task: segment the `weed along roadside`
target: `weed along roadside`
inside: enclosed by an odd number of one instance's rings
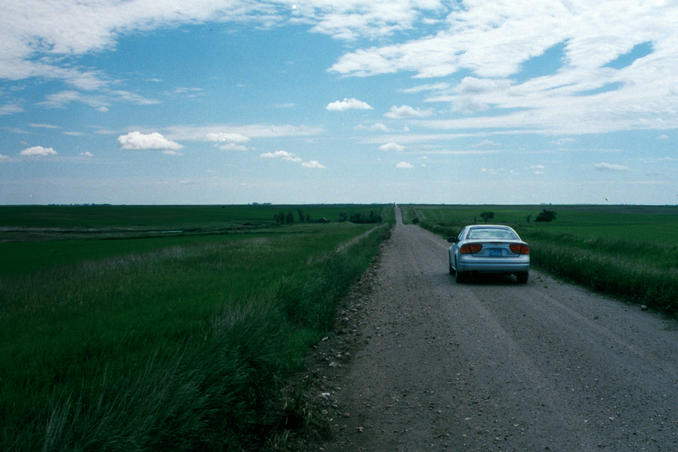
[[[280,393],[288,377],[303,367],[308,348],[322,338],[333,324],[337,302],[365,270],[390,232],[389,226],[373,228],[372,224],[330,222],[288,225],[239,236],[215,235],[181,243],[178,237],[154,239],[154,249],[144,249],[145,240],[138,240],[122,255],[82,259],[72,256],[69,261],[47,268],[0,274],[0,334],[3,342],[0,357],[0,449],[5,450],[70,450],[74,449],[151,450],[248,450],[265,448],[269,437],[281,438],[290,413]],[[85,250],[97,240],[73,240],[72,245]],[[21,244],[12,243],[12,250],[18,254]],[[156,246],[166,239],[169,247]]]

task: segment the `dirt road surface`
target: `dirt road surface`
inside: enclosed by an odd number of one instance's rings
[[[320,384],[315,390],[333,434],[331,441],[308,446],[314,450],[340,451],[495,450],[536,451],[637,451],[678,450],[678,322],[556,280],[533,270],[527,286],[508,278],[488,278],[457,285],[447,271],[447,242],[417,226],[403,225],[397,211],[397,224],[379,259],[340,316],[338,333],[319,344],[316,366]]]

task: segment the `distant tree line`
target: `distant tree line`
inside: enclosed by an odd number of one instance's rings
[[[330,221],[323,217],[315,220],[311,218],[310,214],[305,214],[302,209],[296,209],[296,216],[294,210],[290,210],[286,212],[280,211],[273,216],[275,223],[279,225],[299,223],[326,223]],[[369,213],[363,212],[355,212],[351,213],[347,212],[340,212],[338,216],[338,222],[367,223],[382,223],[382,216],[370,209]]]
[[[353,223],[381,223],[382,219],[381,215],[377,214],[372,210],[370,210],[369,214],[362,212],[350,213],[344,212],[340,212],[338,219],[341,222],[349,221]]]
[[[296,222],[301,223],[310,223],[314,222],[310,215],[304,213],[302,209],[296,209],[296,218],[293,210],[286,212],[279,212],[274,215],[274,221],[278,224],[292,224]],[[315,222],[328,222],[323,217]]]

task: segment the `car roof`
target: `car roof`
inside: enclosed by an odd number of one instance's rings
[[[470,228],[468,229],[473,228],[498,229],[507,229],[512,230],[511,226],[501,225],[480,224],[476,224],[474,225],[469,225],[465,227]]]

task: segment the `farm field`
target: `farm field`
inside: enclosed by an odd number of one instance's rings
[[[281,232],[274,219],[274,215],[292,215],[296,225],[322,220],[338,221],[342,214],[361,214],[369,216],[370,212],[383,214],[385,221],[393,221],[392,209],[384,209],[380,206],[362,206],[340,205],[311,206],[109,206],[0,206],[0,252],[4,257],[0,262],[0,275],[19,274],[27,271],[50,268],[83,260],[115,256],[133,252],[149,251],[174,245],[210,241],[209,236],[217,234],[227,241],[254,232],[264,232],[274,235]],[[95,239],[75,243],[69,239]],[[304,216],[304,223],[299,222],[300,211]]]
[[[445,237],[456,235],[465,224],[482,223],[481,212],[492,212],[495,216],[488,222],[511,225],[531,244],[532,264],[601,292],[608,293],[670,313],[678,312],[678,206],[591,206],[585,205],[541,206],[434,206],[410,205],[402,207],[405,222],[417,222],[424,227]],[[551,222],[535,222],[536,217],[544,209],[556,211],[556,219]]]
[[[39,228],[72,228],[80,230],[90,228],[172,229],[217,227],[252,225],[267,225],[274,224],[273,216],[280,212],[292,212],[296,217],[298,209],[307,213],[315,220],[324,217],[331,221],[337,221],[341,212],[367,212],[371,210],[380,211],[383,205],[305,205],[301,206],[289,205],[261,205],[180,205],[138,206],[100,205],[64,206],[60,205],[48,206],[0,206],[0,227]],[[385,211],[385,215],[393,215]]]
[[[255,438],[269,438],[288,417],[301,416],[284,407],[280,390],[287,376],[301,367],[307,350],[331,327],[336,302],[365,269],[389,231],[388,224],[336,222],[341,212],[376,211],[386,219],[393,218],[391,206],[334,206],[170,207],[116,207],[111,210],[99,206],[79,212],[76,207],[58,208],[2,207],[0,226],[11,230],[11,241],[0,242],[0,446],[1,450],[128,449],[249,448]],[[199,232],[140,238],[136,229],[128,236],[96,238],[100,230],[143,227],[178,230],[189,225]],[[328,223],[299,222],[277,226],[272,217],[281,211],[297,213],[300,208],[310,217],[336,220]],[[54,228],[86,228],[95,235],[77,239]],[[223,227],[217,220],[246,227],[219,233],[202,234],[205,229]],[[52,229],[37,240],[19,234],[33,227]],[[370,231],[356,246],[338,247]],[[79,218],[79,223],[68,218],[71,213]],[[155,218],[151,212],[167,213]]]

